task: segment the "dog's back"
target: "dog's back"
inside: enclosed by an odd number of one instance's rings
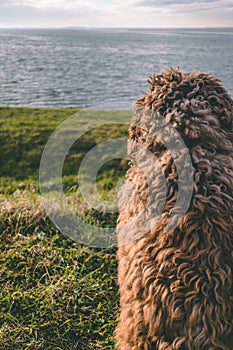
[[[130,191],[123,190],[118,227],[119,237],[118,257],[119,261],[119,280],[121,308],[119,323],[116,332],[117,348],[123,350],[155,349],[166,350],[232,350],[233,346],[233,268],[233,103],[232,99],[218,80],[210,74],[195,72],[182,74],[179,70],[170,70],[150,79],[150,89],[149,94],[136,101],[137,109],[130,128],[129,154],[135,163],[128,172],[128,185],[132,184]],[[164,141],[152,134],[153,124],[157,122],[156,117],[163,117]],[[174,138],[177,132],[182,142],[177,138],[176,147],[181,149],[175,160],[168,138]],[[184,145],[190,156],[192,171],[187,163],[187,154],[182,151]],[[148,162],[144,161],[145,148],[149,151]],[[153,171],[153,166],[156,171],[148,183],[148,177]],[[171,220],[175,226],[169,230]],[[159,219],[150,221],[153,215]],[[191,198],[189,196],[192,179]],[[181,212],[187,206],[186,213]],[[161,195],[165,191],[165,199]],[[139,215],[144,209],[144,215]],[[155,160],[151,161],[150,154]],[[147,164],[149,170],[145,172]],[[189,184],[183,183],[187,180]]]

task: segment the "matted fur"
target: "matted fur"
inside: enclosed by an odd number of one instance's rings
[[[157,112],[176,128],[189,150],[194,170],[194,186],[191,202],[188,211],[174,230],[167,232],[166,227],[176,201],[179,181],[175,164],[168,149],[154,138],[142,127],[138,126],[138,120],[144,118],[146,114],[136,112],[129,130],[130,139],[133,143],[145,145],[159,160],[163,173],[166,178],[167,194],[166,203],[161,217],[150,230],[127,244],[119,246],[118,253],[119,264],[120,318],[116,333],[117,349],[124,350],[233,350],[233,344],[233,208],[233,101],[218,79],[211,75],[198,72],[182,73],[177,68],[152,76],[149,81],[150,87],[149,94],[135,102],[143,110],[151,109]],[[128,206],[120,208],[118,231],[123,230],[125,225],[138,215],[147,201],[148,189],[146,179],[140,167],[132,164],[127,176],[132,186],[132,196]],[[159,189],[154,195],[154,206],[159,200]],[[158,176],[156,188],[159,188],[159,178],[163,187],[162,178]],[[130,147],[128,153],[133,153]]]

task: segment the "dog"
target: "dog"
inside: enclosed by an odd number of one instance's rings
[[[220,81],[210,73],[195,71],[184,73],[178,68],[172,68],[149,78],[149,92],[135,102],[136,109],[129,131],[128,153],[131,160],[131,166],[127,173],[127,181],[120,193],[119,203],[118,238],[118,279],[120,298],[120,314],[115,336],[118,350],[233,350],[233,156],[233,100]]]

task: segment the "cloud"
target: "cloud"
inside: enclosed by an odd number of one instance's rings
[[[162,7],[169,5],[180,5],[184,4],[189,6],[192,5],[200,4],[205,3],[211,3],[216,4],[217,2],[217,6],[223,1],[221,0],[143,0],[135,2],[134,6],[144,7],[148,7],[164,6]]]
[[[86,3],[84,4],[80,2],[72,5],[73,1],[69,0],[65,1],[65,6],[63,6],[63,1],[56,0],[56,4],[53,0],[46,1],[46,6],[42,6],[43,2],[32,1],[0,0],[0,27],[56,27],[86,25],[84,24],[94,22],[96,18],[101,17],[102,13],[98,8],[90,6]]]
[[[153,10],[158,11],[177,14],[188,13],[192,14],[196,12],[200,12],[198,13],[209,11],[218,11],[219,16],[221,17],[221,13],[225,12],[232,9],[232,0],[141,0],[133,2],[136,8],[147,8],[153,11]]]
[[[19,4],[19,0],[17,3],[15,0],[0,0],[0,7],[4,6],[8,6],[15,5]]]
[[[39,0],[0,0],[0,26],[10,27],[54,27],[72,26],[109,27],[149,27],[200,26],[228,26],[233,25],[232,19],[232,0],[131,0]]]
[[[9,7],[9,9],[15,8],[20,6],[25,8],[29,7],[27,8],[43,9],[44,11],[49,10],[55,9],[66,10],[89,9],[94,10],[98,8],[98,7],[94,1],[74,0],[39,0],[41,1],[33,0],[0,0],[0,7],[5,6]]]
[[[134,4],[135,7],[139,7],[166,8],[168,7],[173,8],[181,8],[185,6],[188,11],[189,8],[191,12],[193,8],[198,8],[202,9],[199,7],[201,4],[202,8],[203,8],[207,7],[211,9],[212,8],[219,9],[224,8],[228,8],[232,7],[232,0],[139,0],[141,1],[136,1]]]

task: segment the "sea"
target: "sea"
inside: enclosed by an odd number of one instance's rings
[[[40,107],[93,107],[107,103],[121,106],[121,108],[130,109],[134,100],[148,91],[147,79],[154,73],[159,73],[163,69],[179,66],[182,71],[189,71],[195,69],[205,72],[211,72],[220,79],[229,92],[233,96],[233,28],[188,29],[119,29],[61,28],[63,29],[0,29],[0,105]]]

